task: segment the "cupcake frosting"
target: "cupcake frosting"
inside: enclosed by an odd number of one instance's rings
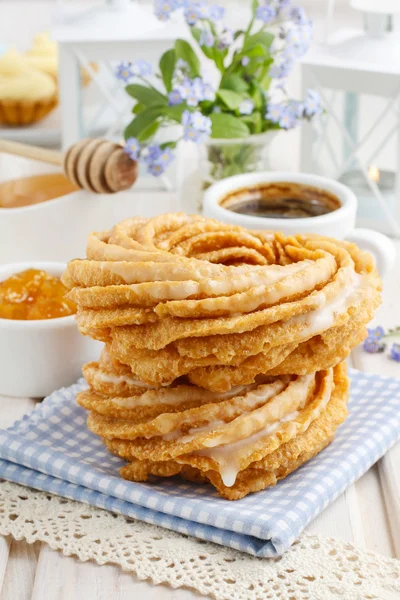
[[[53,96],[56,91],[56,86],[54,81],[49,75],[30,66],[24,58],[14,50],[10,50],[0,57],[0,100],[39,100]]]
[[[57,78],[58,66],[58,58],[57,43],[50,39],[48,33],[42,33],[37,35],[36,35],[33,41],[32,48],[26,53],[25,57],[29,65],[50,75],[54,78]]]

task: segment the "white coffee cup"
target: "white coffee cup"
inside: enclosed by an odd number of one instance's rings
[[[310,233],[343,239],[356,243],[363,249],[372,253],[375,258],[380,275],[384,277],[393,266],[396,254],[393,242],[383,234],[369,229],[356,229],[357,198],[353,192],[346,186],[332,179],[310,174],[287,172],[259,172],[239,175],[224,179],[214,184],[205,192],[203,210],[204,216],[214,218],[230,224],[242,226],[249,229],[262,229],[280,231],[287,234]],[[240,214],[220,205],[225,197],[233,192],[271,182],[284,182],[300,184],[317,188],[328,192],[337,197],[341,205],[338,209],[323,215],[303,218],[269,218]]]

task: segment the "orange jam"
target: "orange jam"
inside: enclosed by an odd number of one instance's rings
[[[77,309],[75,303],[64,297],[68,290],[62,283],[59,277],[53,276],[44,271],[33,269],[29,269],[13,275],[6,280],[0,283],[0,318],[16,320],[40,320],[56,318],[75,314]]]

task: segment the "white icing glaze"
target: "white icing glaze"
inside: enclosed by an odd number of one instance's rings
[[[302,315],[295,317],[288,321],[288,325],[293,324],[299,324],[306,327],[302,331],[302,337],[307,338],[320,332],[328,329],[334,325],[335,321],[335,315],[345,313],[354,302],[354,297],[355,293],[363,284],[363,277],[352,271],[349,271],[350,275],[350,284],[344,287],[341,293],[321,307]],[[319,296],[320,303],[324,302],[325,297],[323,291]]]
[[[259,285],[270,285],[309,266],[312,261],[307,260],[283,266],[273,265],[249,269],[248,265],[233,267],[225,267],[221,265],[203,262],[197,260],[191,262],[189,258],[187,262],[177,261],[159,263],[155,262],[109,262],[102,265],[103,269],[122,277],[127,284],[135,284],[149,282],[183,282],[187,284],[187,296],[197,293],[212,295],[228,294]],[[155,286],[156,294],[160,293]],[[181,295],[184,288],[180,288]]]
[[[300,403],[297,410],[292,411],[283,416],[274,423],[269,423],[260,430],[247,437],[234,442],[202,450],[195,453],[199,456],[209,457],[218,464],[220,473],[224,484],[228,487],[232,487],[236,480],[237,475],[240,470],[241,459],[243,456],[243,450],[250,450],[254,444],[274,433],[279,427],[285,423],[289,422],[291,428],[296,427],[295,420],[304,404]],[[322,393],[319,399],[315,405],[311,410],[306,421],[302,422],[302,431],[306,430],[311,422],[324,410],[331,396],[333,377],[333,371],[331,370],[326,373],[323,383]]]
[[[105,383],[111,383],[115,384],[126,383],[138,387],[150,389],[156,389],[155,387],[134,379],[128,376],[124,375],[117,375],[109,373],[99,372],[97,376],[99,380]]]
[[[256,384],[245,386],[237,386],[226,392],[220,393],[216,393],[193,387],[167,389],[157,390],[157,388],[153,388],[139,396],[135,396],[128,398],[114,398],[113,403],[121,407],[128,408],[134,408],[140,406],[155,406],[160,404],[173,405],[178,405],[187,402],[207,399],[211,402],[217,399],[227,399],[241,394],[253,388]],[[180,433],[175,437],[179,437]]]
[[[292,421],[298,416],[299,411],[293,411],[275,423],[266,427],[249,437],[230,444],[215,448],[199,451],[197,454],[201,456],[206,456],[218,463],[221,476],[223,483],[228,487],[233,487],[240,469],[239,460],[241,455],[241,451],[244,447],[249,446],[266,437],[278,429],[281,424]]]
[[[273,397],[280,393],[285,386],[285,382],[277,381],[272,384],[262,385],[251,391],[240,399],[243,404],[243,408],[241,415],[247,414],[256,407],[267,402]],[[214,420],[203,426],[190,429],[187,435],[182,436],[180,443],[187,443],[191,441],[200,434],[208,434],[217,429],[222,428],[228,424],[224,421],[220,420]],[[182,434],[181,430],[174,430],[162,436],[162,439],[167,441],[179,438]],[[225,407],[224,413],[228,419],[235,410],[235,406],[230,407]],[[239,394],[234,394],[233,392],[235,388],[223,394],[216,394],[213,396],[225,397],[232,397]],[[204,389],[201,394],[204,396]]]

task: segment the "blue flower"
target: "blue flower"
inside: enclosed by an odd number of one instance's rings
[[[203,100],[204,98],[204,84],[201,78],[197,77],[196,78],[192,80],[192,93],[196,98],[198,102]]]
[[[196,143],[204,143],[211,133],[212,123],[208,117],[204,116],[198,111],[192,113],[189,111],[184,111],[182,118],[182,124],[184,128],[183,138],[187,141],[192,141]]]
[[[281,128],[286,130],[291,129],[298,125],[301,114],[302,105],[296,101],[292,101],[286,104],[276,104],[272,103],[267,106],[266,118],[274,123],[278,124]]]
[[[151,174],[156,177],[161,176],[165,171],[165,166],[159,163],[155,162],[153,163],[149,163],[147,167],[147,171]]]
[[[124,152],[133,160],[137,160],[139,157],[140,148],[140,144],[136,137],[131,137],[126,140],[124,148]]]
[[[321,99],[319,93],[313,90],[309,89],[307,92],[306,97],[304,103],[304,112],[307,117],[311,118],[317,115],[322,114],[323,110]],[[376,329],[382,329],[381,327]]]
[[[169,147],[163,148],[161,146],[154,144],[155,145],[148,146],[143,153],[143,157],[146,164],[148,172],[157,177],[163,174],[166,168],[174,158],[174,155]]]
[[[194,5],[190,5],[185,11],[184,15],[187,23],[190,27],[196,25],[199,19],[199,14],[196,6]]]
[[[214,90],[212,86],[211,85],[206,83],[203,87],[203,100],[210,101],[214,101],[216,95]]]
[[[273,63],[270,68],[269,73],[270,77],[274,79],[283,79],[287,78],[294,65],[294,61],[290,59],[286,59],[280,62]]]
[[[189,95],[192,94],[192,82],[189,78],[185,77],[182,83],[176,88],[177,90],[180,94],[183,99],[186,100]]]
[[[210,18],[211,14],[211,8],[206,2],[202,2],[200,1],[195,4],[196,9],[198,14],[198,18],[201,19],[206,19]]]
[[[155,0],[154,5],[154,12],[158,19],[162,21],[166,21],[169,20],[171,13],[177,8],[176,4],[176,0]]]
[[[304,25],[309,23],[309,19],[308,18],[306,12],[303,7],[293,7],[290,12],[290,18],[296,23],[300,25]]]
[[[394,343],[391,348],[390,353],[390,357],[397,362],[400,362],[400,344],[396,343]]]
[[[294,100],[290,100],[287,105],[287,111],[293,115],[296,119],[299,119],[303,117],[304,109],[304,105],[302,102]]]
[[[217,5],[213,5],[210,9],[210,17],[213,21],[217,21],[221,20],[224,16],[225,12],[225,8],[221,6]]]
[[[161,153],[161,148],[159,145],[153,144],[154,145],[147,146],[144,152],[143,153],[143,158],[146,163],[148,163],[156,161],[159,157]]]
[[[368,337],[372,339],[380,340],[384,337],[385,333],[385,329],[381,326],[379,326],[375,328],[368,328]]]
[[[385,347],[384,345],[380,344],[379,340],[375,338],[369,337],[367,337],[363,344],[363,347],[364,351],[368,352],[373,354],[383,352]]]
[[[172,160],[174,159],[174,155],[170,147],[164,147],[166,148],[162,148],[157,160],[160,163],[165,165],[169,165]]]
[[[130,63],[124,62],[122,62],[117,66],[116,71],[116,77],[121,80],[125,82],[128,82],[133,76],[134,75],[132,71]]]
[[[175,69],[183,72],[188,70],[189,68],[189,67],[188,63],[184,60],[180,58],[179,58],[176,63]]]
[[[281,33],[286,43],[284,50],[284,54],[286,58],[298,58],[304,55],[307,51],[310,45],[312,38],[312,26],[311,22],[307,22],[307,24],[302,26],[293,26],[288,28]]]
[[[279,126],[283,129],[288,130],[294,128],[299,123],[296,115],[289,107],[285,107],[285,108],[279,121]]]
[[[180,94],[181,98],[186,101],[187,105],[193,107],[197,106],[201,102],[205,100],[213,101],[215,98],[215,93],[213,89],[209,84],[205,84],[202,79],[198,77],[192,80],[187,77],[185,77],[182,83],[176,87],[176,91]]]
[[[242,67],[243,65],[244,67],[248,66],[250,62],[250,58],[248,56],[244,56],[241,60]]]
[[[274,123],[278,124],[283,115],[284,107],[283,105],[274,103],[270,103],[267,108],[266,115],[265,114],[266,119]]]
[[[218,48],[220,49],[224,49],[228,48],[233,44],[234,40],[234,35],[232,29],[228,28],[225,28],[222,32],[219,39]]]
[[[169,93],[168,98],[168,104],[171,106],[178,105],[182,103],[183,101],[182,97],[178,89],[174,89]]]
[[[270,5],[260,5],[257,7],[256,14],[256,18],[262,21],[266,24],[268,24],[276,18],[277,14],[276,8]]]
[[[243,115],[249,115],[253,112],[254,108],[254,103],[249,99],[245,99],[240,103],[239,108],[239,113]]]
[[[132,70],[133,74],[139,76],[143,77],[150,76],[152,73],[152,67],[151,63],[145,60],[140,59],[132,63]]]
[[[205,29],[202,29],[199,41],[200,46],[210,47],[209,48],[214,46],[215,40],[214,35],[209,31]]]

